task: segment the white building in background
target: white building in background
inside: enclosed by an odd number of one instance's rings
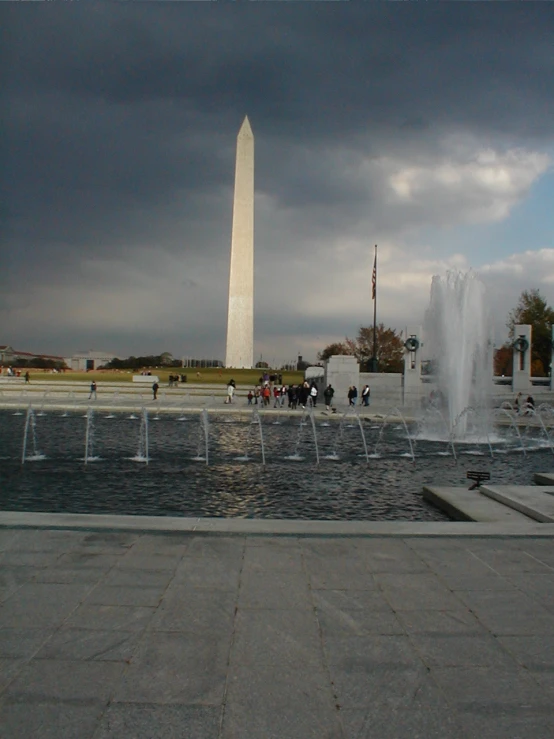
[[[82,351],[74,354],[73,356],[64,358],[64,360],[68,368],[75,371],[83,372],[97,369],[111,361],[115,356],[106,352],[90,351]]]
[[[15,360],[18,355],[11,346],[7,345],[0,345],[0,365],[8,365],[13,364]]]

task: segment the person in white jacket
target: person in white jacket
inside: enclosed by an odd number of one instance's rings
[[[225,399],[225,403],[229,403],[230,404],[232,403],[235,391],[235,384],[234,380],[230,380],[227,386],[227,398]]]
[[[316,386],[315,382],[312,382],[310,389],[309,395],[312,407],[316,407],[318,392],[317,386]]]

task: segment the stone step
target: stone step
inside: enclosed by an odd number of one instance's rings
[[[539,473],[535,473],[533,478],[535,483],[542,486],[546,485],[547,486],[554,486],[554,473],[546,473],[543,472]]]
[[[529,517],[518,511],[481,494],[478,490],[471,490],[460,487],[438,486],[423,486],[423,498],[442,510],[455,520],[496,523],[526,523],[530,525],[534,522]]]
[[[547,489],[542,487],[532,486],[500,485],[482,485],[480,489],[483,494],[537,521],[544,523],[554,523],[554,487]]]

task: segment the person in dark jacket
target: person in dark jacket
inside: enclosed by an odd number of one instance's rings
[[[327,410],[329,410],[332,404],[334,394],[334,390],[331,384],[329,384],[325,389],[323,394],[326,407]]]
[[[299,388],[298,399],[302,408],[305,408],[309,394],[309,386],[307,382],[304,382]]]

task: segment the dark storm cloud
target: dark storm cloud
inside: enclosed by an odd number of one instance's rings
[[[249,115],[256,137],[256,189],[279,206],[307,213],[297,224],[298,233],[339,232],[379,200],[378,186],[361,182],[354,173],[360,157],[433,151],[441,134],[451,131],[515,140],[550,142],[554,131],[554,59],[552,53],[554,10],[551,4],[435,4],[257,3],[221,5],[215,3],[129,4],[1,4],[3,88],[2,102],[5,162],[0,179],[2,207],[2,299],[13,304],[37,283],[90,279],[82,264],[87,258],[138,259],[145,250],[228,259],[235,137],[245,112]]]
[[[554,13],[547,7],[419,7],[320,5],[303,6],[265,5],[224,7],[186,4],[2,7],[6,31],[8,130],[12,165],[8,171],[18,190],[27,184],[34,199],[61,198],[73,210],[76,201],[93,197],[101,210],[123,209],[137,202],[161,202],[177,187],[197,189],[231,182],[232,142],[245,111],[249,114],[258,137],[274,137],[273,157],[282,159],[276,143],[286,141],[315,150],[341,138],[354,150],[375,138],[375,154],[382,139],[430,135],[454,119],[457,126],[484,126],[488,130],[551,136],[554,105],[552,90],[554,66],[551,49]],[[319,171],[299,177],[293,194],[313,198],[327,193]],[[334,198],[343,190],[330,188]]]

